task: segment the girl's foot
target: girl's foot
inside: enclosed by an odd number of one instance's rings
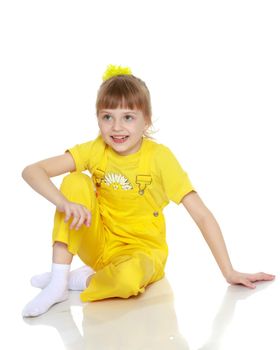
[[[94,274],[94,270],[90,267],[86,265],[69,272],[68,290],[78,291],[82,291],[87,288],[86,287],[86,282],[89,276],[93,275]],[[33,276],[30,281],[32,286],[43,289],[47,287],[50,282],[52,273],[51,272],[47,272],[45,273]]]
[[[22,313],[23,317],[31,317],[38,316],[46,312],[51,306],[55,304],[63,301],[68,298],[68,278],[70,267],[70,265],[66,264],[56,264],[54,263],[52,267],[51,279],[47,287],[40,292],[37,296],[26,305]]]

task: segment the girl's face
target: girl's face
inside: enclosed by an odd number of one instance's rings
[[[133,109],[134,110],[118,108],[116,109],[103,109],[99,111],[98,116],[98,123],[101,133],[103,139],[105,143],[111,147],[114,151],[123,156],[135,153],[140,149],[142,141],[142,136],[149,126],[145,119],[142,111]]]

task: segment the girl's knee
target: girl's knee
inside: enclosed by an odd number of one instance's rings
[[[71,187],[71,189],[80,188],[81,188],[81,185],[85,184],[88,186],[90,183],[93,187],[93,183],[91,182],[91,178],[87,175],[83,173],[79,172],[72,172],[64,177],[62,182],[61,187],[62,189],[66,187]]]
[[[133,257],[121,265],[117,269],[117,282],[120,288],[121,293],[120,297],[126,298],[143,292],[145,287],[148,285],[151,280],[154,273],[154,267],[152,261],[148,259],[139,259],[139,257]]]
[[[79,172],[74,172],[65,176],[60,187],[61,192],[70,200],[74,201],[83,202],[82,198],[86,199],[86,201],[88,201],[95,197],[94,192],[94,186],[91,178],[87,175],[83,173]]]

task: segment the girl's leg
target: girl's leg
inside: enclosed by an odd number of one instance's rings
[[[68,250],[66,244],[59,242],[55,242],[53,246],[53,259],[51,277],[50,281],[46,288],[41,291],[37,296],[26,305],[23,311],[23,317],[31,317],[38,316],[46,312],[51,306],[55,304],[63,301],[68,298],[68,276],[73,256]]]
[[[163,271],[161,275],[157,271],[155,259],[152,256],[141,251],[136,251],[130,255],[121,255],[113,259],[110,264],[109,264],[102,269],[98,271],[92,276],[88,277],[87,282],[88,289],[81,293],[81,300],[85,302],[90,301],[94,301],[114,297],[127,298],[134,295],[134,296],[144,292],[146,286],[151,283],[163,277]]]
[[[69,250],[73,255],[77,254],[86,265],[78,269],[71,271],[69,275],[69,284],[68,286],[70,290],[84,290],[86,287],[86,280],[89,276],[95,274],[93,269],[98,268],[98,260],[103,253],[105,241],[105,234],[103,231],[103,224],[100,218],[100,213],[98,204],[94,190],[92,181],[89,176],[81,173],[72,173],[65,177],[61,186],[61,191],[68,199],[85,205],[92,213],[92,222],[89,228],[82,226],[78,232],[75,230],[69,230],[69,224],[64,222],[64,214],[56,212],[54,223],[53,236],[53,241],[66,242]],[[39,288],[45,288],[51,280],[51,272],[45,272],[45,273],[33,276],[31,279],[32,286]]]
[[[73,255],[68,251],[67,246],[65,243],[59,242],[55,242],[53,246],[53,257],[52,262],[58,264],[68,264],[70,265],[72,263]]]
[[[89,260],[84,263],[94,266],[94,262],[97,258],[96,256],[98,244],[92,245],[97,242],[94,240],[97,224],[101,220],[96,220],[95,209],[97,209],[96,197],[94,193],[92,180],[87,175],[79,173],[72,173],[64,178],[60,190],[69,200],[80,203],[92,211],[93,214],[91,227],[88,228],[83,225],[78,231],[70,229],[69,222],[64,222],[64,214],[56,211],[54,223],[53,236],[53,260],[51,276],[51,281],[43,291],[24,308],[23,316],[37,316],[45,312],[54,304],[68,298],[68,276],[73,255],[78,254],[81,246],[85,245],[89,251],[91,256],[86,258]],[[90,242],[84,242],[88,237],[92,237]],[[53,288],[54,284],[60,284],[60,287]],[[54,293],[53,289],[57,290]]]

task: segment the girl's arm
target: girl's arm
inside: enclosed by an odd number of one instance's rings
[[[208,208],[204,204],[196,192],[191,192],[182,199],[183,204],[199,228],[211,251],[222,273],[227,281],[231,284],[242,284],[250,288],[255,288],[255,285],[251,282],[266,280],[272,280],[275,276],[259,272],[261,273],[251,274],[241,273],[233,269],[221,230],[215,218]]]
[[[58,207],[65,201],[65,197],[62,194],[51,181],[50,178],[56,176],[63,174],[68,172],[75,171],[76,168],[75,163],[70,153],[68,152],[62,155],[43,160],[25,167],[22,173],[23,178],[33,189],[44,197]]]
[[[43,160],[25,167],[22,173],[23,179],[36,191],[56,206],[58,211],[65,213],[65,222],[73,216],[73,220],[70,226],[71,230],[74,226],[77,230],[83,223],[89,226],[91,222],[91,214],[88,209],[79,204],[68,201],[52,182],[49,178],[71,172],[76,170],[76,166],[73,158],[69,152],[62,155]]]

